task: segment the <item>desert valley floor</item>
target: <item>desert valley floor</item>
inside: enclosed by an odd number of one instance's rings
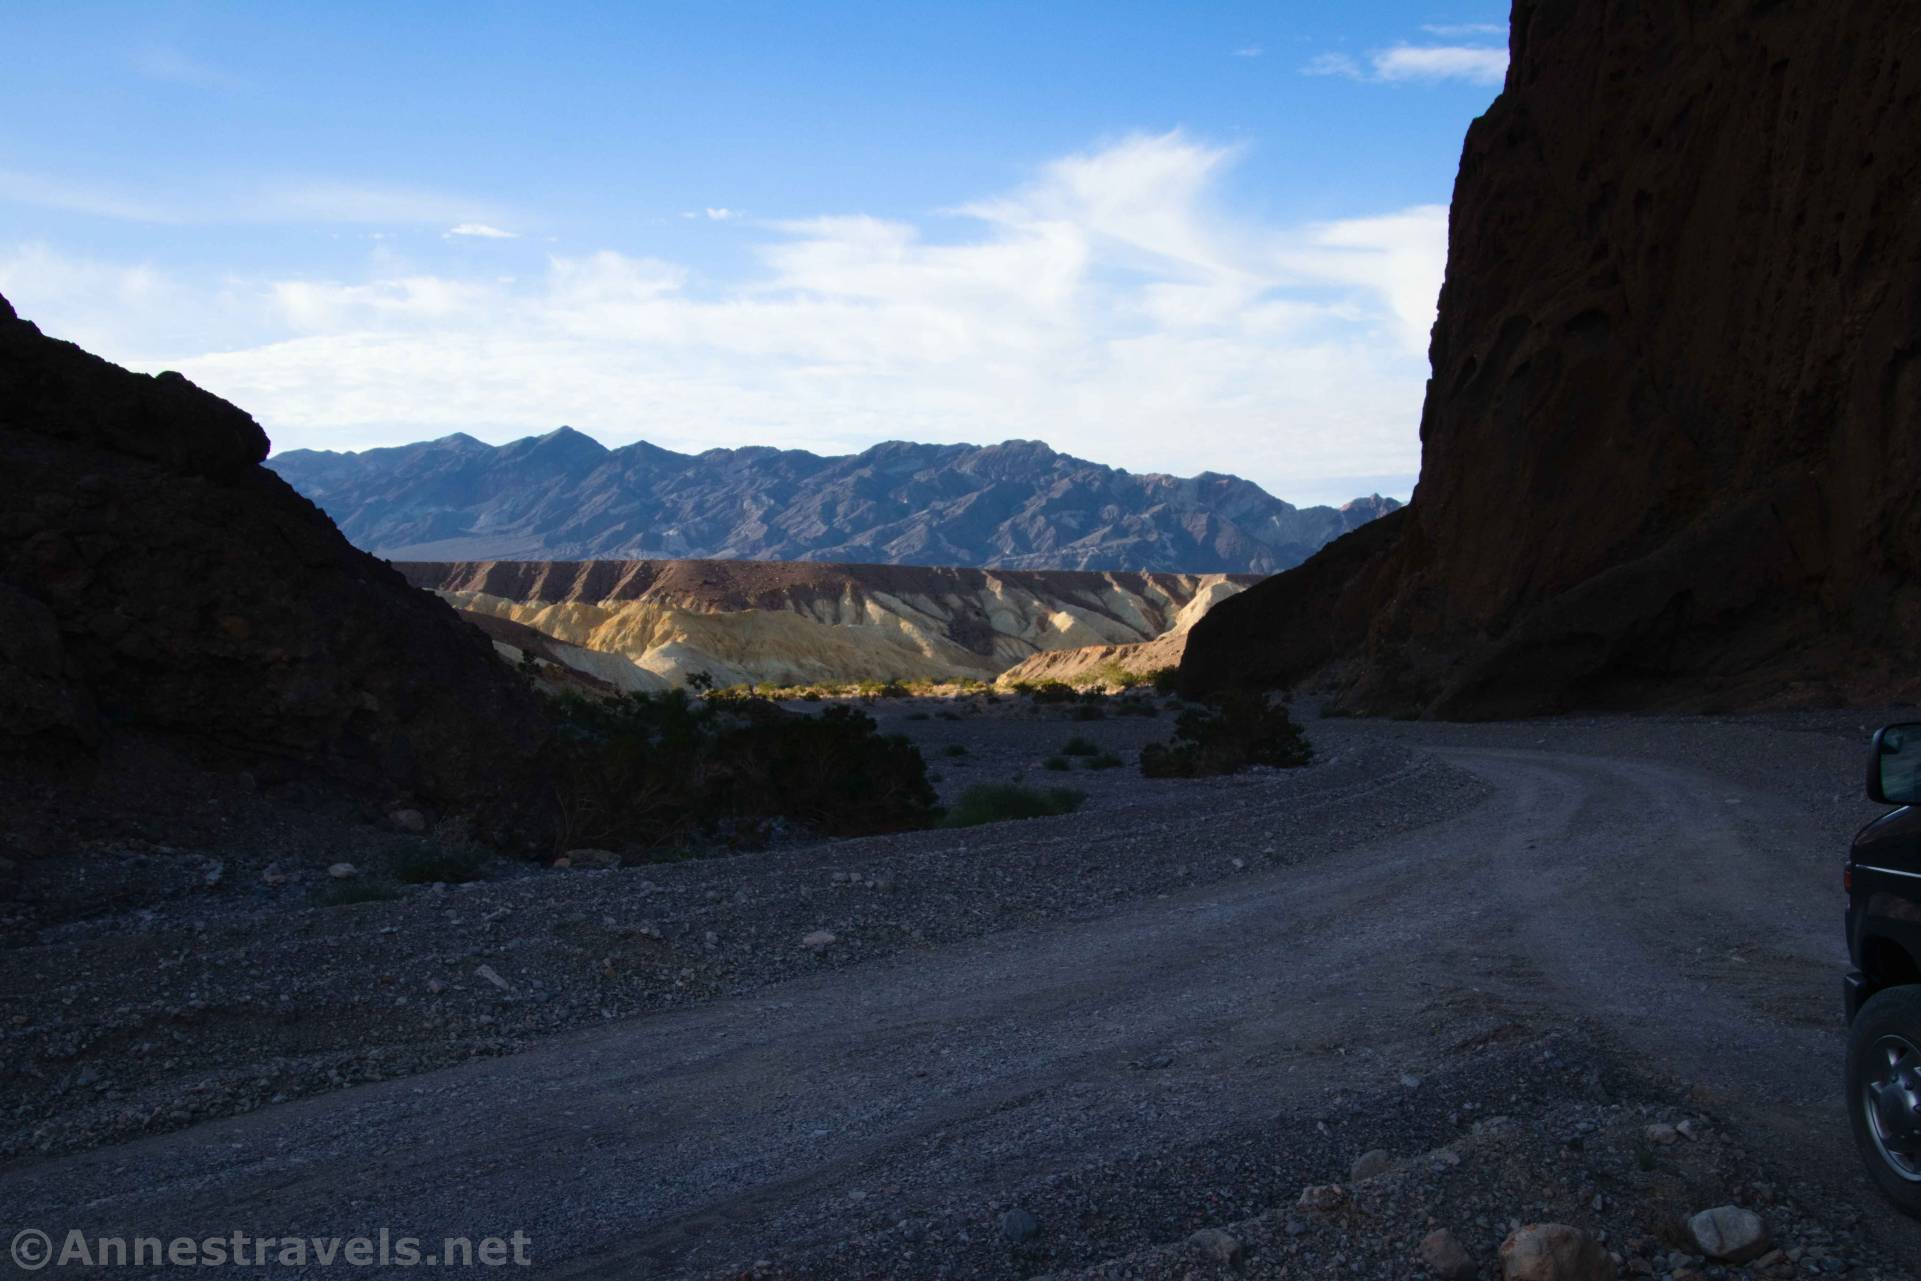
[[[990,778],[1084,789],[1075,815],[612,869],[499,866],[485,879],[324,906],[336,861],[370,874],[418,855],[437,838],[247,791],[173,798],[138,839],[100,847],[85,864],[15,868],[0,993],[8,1081],[0,1197],[15,1223],[93,1231],[528,1234],[537,1275],[627,1277],[1414,1276],[1429,1232],[1448,1228],[1484,1276],[1514,1221],[1557,1220],[1599,1231],[1630,1275],[1901,1276],[1921,1262],[1921,1233],[1881,1205],[1858,1172],[1840,1102],[1841,861],[1849,834],[1876,811],[1857,792],[1866,712],[1598,718],[1455,725],[1309,718],[1315,765],[1211,780],[1143,780],[1132,759],[1172,715],[1076,721],[1063,709],[978,700],[880,700],[878,720],[917,739],[947,793]],[[1702,1263],[1677,1233],[1682,1215],[1733,1202],[1761,1213],[1775,1251],[1745,1269]],[[1050,771],[1042,762],[1075,734],[1123,756],[1125,769]]]

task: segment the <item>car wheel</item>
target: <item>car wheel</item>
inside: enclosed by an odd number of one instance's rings
[[[1873,996],[1857,1013],[1849,1032],[1846,1078],[1849,1114],[1855,1142],[1872,1180],[1888,1199],[1906,1214],[1921,1218],[1921,985],[1893,987]]]

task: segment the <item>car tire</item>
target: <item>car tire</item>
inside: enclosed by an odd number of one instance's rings
[[[1871,1180],[1900,1211],[1921,1219],[1921,985],[1903,985],[1878,992],[1861,1007],[1849,1030],[1846,1074],[1847,1106],[1855,1142]]]

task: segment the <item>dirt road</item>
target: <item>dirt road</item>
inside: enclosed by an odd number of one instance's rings
[[[1637,720],[1464,728],[1316,722],[1323,751],[1408,744],[1484,781],[1491,796],[1463,815],[1307,860],[1068,919],[891,956],[699,1006],[563,1036],[511,1057],[373,1085],[0,1174],[9,1225],[190,1236],[223,1232],[527,1234],[541,1276],[722,1276],[762,1259],[824,1275],[1017,1275],[1089,1264],[1291,1201],[1302,1185],[1336,1178],[1369,1146],[1408,1152],[1443,1142],[1475,1115],[1549,1109],[1570,1092],[1621,1093],[1625,1077],[1680,1088],[1735,1127],[1758,1153],[1863,1206],[1865,1235],[1894,1257],[1921,1262],[1915,1232],[1868,1200],[1839,1111],[1840,854],[1860,808],[1848,793],[1857,746],[1848,726],[1829,721],[1666,724]],[[1187,822],[1195,847],[1213,852],[1263,838],[1228,814],[1186,815],[1170,800],[1164,819]],[[1016,1206],[1045,1228],[1036,1247],[1011,1253],[999,1220]]]

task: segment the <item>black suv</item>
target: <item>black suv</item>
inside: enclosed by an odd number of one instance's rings
[[[1868,824],[1855,836],[1843,877],[1848,896],[1846,927],[1853,969],[1843,981],[1848,1022],[1847,1099],[1855,1141],[1875,1183],[1903,1211],[1921,1217],[1921,963],[1921,724],[1896,724],[1875,733],[1867,771],[1867,794],[1872,801],[1900,807]]]

